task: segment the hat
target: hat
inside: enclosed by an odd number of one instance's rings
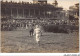
[[[36,28],[40,27],[38,26],[40,25],[36,25]]]

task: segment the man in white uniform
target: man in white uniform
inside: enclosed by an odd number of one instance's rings
[[[39,25],[36,25],[36,27],[34,31],[35,37],[36,37],[36,41],[39,45],[41,34],[41,29]]]

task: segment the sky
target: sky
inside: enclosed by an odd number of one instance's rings
[[[79,0],[57,0],[58,4],[58,6],[62,7],[66,10],[68,10],[70,6],[73,6],[74,4],[79,3]],[[12,1],[19,2],[20,1],[28,2],[32,2],[32,0],[12,0]],[[48,0],[48,3],[52,3],[51,4],[56,0]],[[11,1],[11,0],[6,0],[9,1]],[[3,0],[3,1],[7,1],[5,0]]]

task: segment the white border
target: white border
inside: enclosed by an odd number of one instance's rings
[[[79,35],[79,53],[1,53],[1,30],[0,32],[0,56],[6,56],[4,55],[11,56],[54,56],[52,55],[57,56],[63,56],[65,54],[80,54],[80,32]],[[1,2],[0,4],[0,31],[1,29]],[[79,20],[80,18],[80,4],[79,6]],[[80,31],[80,19],[79,21],[79,33]],[[79,4],[80,2],[80,0],[79,0]],[[0,0],[0,1],[1,1],[2,0]]]
[[[79,1],[79,54],[80,52],[80,0]]]
[[[80,53],[35,53],[37,54],[33,53],[1,53],[0,56],[6,56],[4,55],[9,56],[58,56],[71,55],[75,55],[80,56]]]
[[[1,52],[1,0],[0,1],[0,54]]]

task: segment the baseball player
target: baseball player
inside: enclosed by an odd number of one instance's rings
[[[36,38],[36,42],[39,44],[40,44],[40,40],[41,34],[41,29],[39,25],[36,25],[36,28],[34,30],[34,34]]]

